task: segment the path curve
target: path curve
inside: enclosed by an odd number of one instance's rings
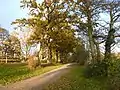
[[[20,81],[15,83],[11,85],[9,85],[5,87],[0,87],[0,90],[42,90],[42,88],[45,88],[43,87],[51,83],[52,83],[68,72],[70,68],[75,64],[73,63],[69,63],[71,64],[66,64],[60,68],[52,70],[52,71],[46,73],[39,76],[32,77],[32,78]]]

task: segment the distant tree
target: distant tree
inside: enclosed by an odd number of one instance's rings
[[[70,29],[70,26],[69,28],[68,26],[69,29],[64,29],[66,28],[56,30],[52,32],[50,36],[51,36],[51,48],[55,50],[56,52],[56,56],[58,60],[58,54],[60,54],[60,58],[62,63],[67,61],[67,57],[66,59],[68,53],[72,52],[71,53],[73,52],[73,48],[75,47],[77,43],[74,41],[76,41],[76,37],[74,35],[74,30]]]
[[[76,46],[73,50],[74,50],[71,57],[72,60],[82,65],[86,64],[85,63],[85,61],[86,63],[89,57],[89,53],[85,48],[84,44],[78,39],[77,41],[77,45]]]
[[[6,53],[4,49],[4,44],[5,40],[8,40],[9,34],[9,32],[5,29],[1,27],[0,28],[0,51],[1,55],[0,58],[5,58]]]
[[[19,39],[17,37],[10,35],[9,38],[9,43],[10,41],[9,45],[11,45],[11,48],[13,52],[13,58],[20,58],[21,54],[21,45]],[[11,51],[11,53],[12,53],[12,52]]]

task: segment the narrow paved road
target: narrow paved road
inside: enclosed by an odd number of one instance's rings
[[[0,90],[9,90],[5,87],[0,85]]]
[[[9,85],[5,87],[0,87],[0,90],[42,90],[42,88],[45,88],[43,87],[55,81],[68,72],[69,70],[74,64],[67,64],[62,67],[58,69],[53,70],[44,74],[39,76],[33,77],[29,79],[18,82],[11,85]]]

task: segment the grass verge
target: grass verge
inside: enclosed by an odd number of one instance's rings
[[[0,65],[0,83],[1,85],[5,85],[19,81],[29,78],[35,76],[40,75],[47,72],[52,70],[55,69],[59,68],[60,67],[64,65],[59,64],[54,66],[50,66],[38,68],[32,71],[30,71],[27,67],[27,65],[23,64],[2,64],[4,65]]]
[[[76,67],[72,68],[70,72],[64,76],[62,77],[58,80],[52,84],[48,85],[44,90],[107,90],[107,86],[105,81],[107,80],[104,78],[88,78],[84,77],[84,69],[86,68],[79,66],[74,66]]]

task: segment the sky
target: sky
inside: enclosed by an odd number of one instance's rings
[[[0,5],[0,26],[6,29],[10,32],[12,32],[14,28],[13,27],[11,24],[11,22],[18,18],[27,17],[27,10],[22,10],[24,9],[20,8],[20,0],[1,0]]]
[[[14,30],[14,26],[10,24],[17,19],[24,18],[28,17],[28,13],[27,15],[28,11],[29,10],[20,8],[21,4],[20,3],[21,0],[1,0],[0,5],[0,27],[4,28],[10,32],[8,33],[12,33]],[[44,0],[38,0],[37,1],[41,2]],[[34,47],[33,49],[35,49]],[[24,40],[24,37],[23,38]]]
[[[14,28],[11,24],[11,22],[15,21],[17,19],[23,18],[28,16],[27,13],[28,11],[24,9],[24,11],[21,7],[20,9],[20,1],[22,0],[1,0],[0,5],[0,26],[6,29],[11,33],[14,29]],[[107,17],[108,16],[102,15],[102,16],[105,20]],[[44,0],[36,0],[40,2]],[[118,48],[117,49],[118,51]]]

